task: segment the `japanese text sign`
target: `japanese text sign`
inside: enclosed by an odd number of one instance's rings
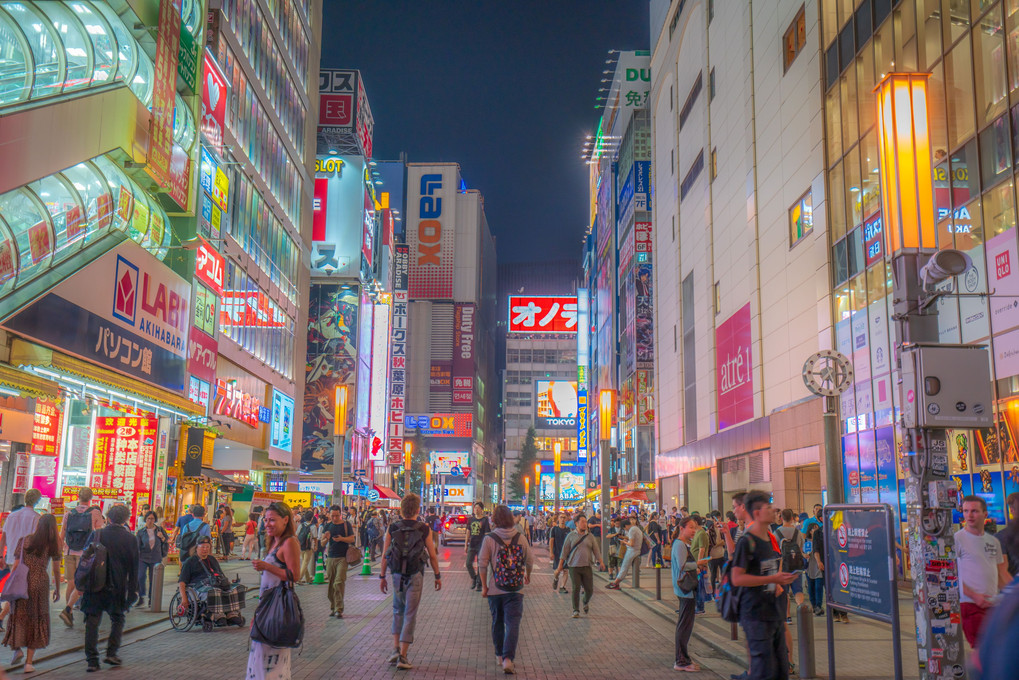
[[[225,258],[221,255],[204,239],[199,236],[199,243],[196,255],[195,276],[219,295],[223,295],[223,289],[225,265]]]
[[[152,112],[148,171],[159,184],[165,187],[169,185],[173,141],[173,123],[176,99],[176,86],[181,19],[180,0],[160,0],[156,41],[156,57],[153,64],[152,87]]]
[[[140,503],[148,500],[152,488],[158,420],[149,418],[115,416],[96,418],[95,447],[89,487],[117,489],[122,497],[130,500],[132,505],[132,517],[137,515]]]
[[[892,528],[893,516],[891,507],[886,504],[825,505],[824,520],[826,598],[829,605],[856,612],[871,618],[891,622],[893,617],[893,601],[896,597],[896,572],[892,542],[895,533]],[[949,561],[950,568],[954,573],[954,562]]]
[[[558,333],[575,334],[577,330],[577,296],[509,296],[509,333]]]
[[[57,456],[59,447],[61,412],[53,402],[45,399],[37,399],[33,426],[31,454],[38,456]]]
[[[232,381],[216,379],[216,392],[213,404],[213,413],[235,419],[255,428],[259,427],[259,411],[261,404],[261,399],[243,392],[234,385]]]
[[[397,465],[401,464],[404,451],[404,414],[405,404],[408,315],[409,296],[407,290],[409,263],[409,245],[396,243],[394,259],[394,283],[390,353],[390,401],[388,427],[388,463]]]

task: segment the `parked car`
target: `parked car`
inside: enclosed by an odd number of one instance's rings
[[[466,542],[468,516],[464,514],[462,515],[453,515],[446,518],[443,523],[440,538],[440,545],[447,545],[450,541],[462,542]]]

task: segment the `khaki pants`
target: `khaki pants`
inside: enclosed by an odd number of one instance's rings
[[[332,613],[342,613],[344,608],[345,583],[347,576],[348,565],[345,557],[326,558],[326,581],[328,589],[328,597]]]
[[[314,579],[315,571],[315,564],[314,560],[315,554],[315,549],[301,551],[301,572],[298,580],[310,582]]]

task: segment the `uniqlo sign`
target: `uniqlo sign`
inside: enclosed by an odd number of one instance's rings
[[[224,279],[225,263],[225,258],[213,249],[211,245],[199,236],[199,244],[196,254],[196,261],[195,274],[198,279],[209,286],[217,295],[222,296]]]
[[[1007,250],[1000,253],[995,256],[995,272],[997,280],[1009,276],[1011,272],[1009,252]]]
[[[509,333],[563,333],[574,334],[577,330],[577,296],[509,296]]]
[[[752,332],[750,306],[748,302],[745,306],[716,328],[716,376],[718,419],[718,426],[720,430],[753,418],[754,414],[753,393]]]

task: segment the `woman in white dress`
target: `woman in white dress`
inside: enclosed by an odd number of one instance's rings
[[[264,525],[268,544],[268,551],[265,560],[253,560],[252,565],[261,575],[260,594],[288,579],[292,582],[300,571],[300,547],[295,535],[296,531],[291,510],[284,502],[273,502],[264,511]],[[245,680],[291,680],[291,648],[277,648],[252,640]]]

